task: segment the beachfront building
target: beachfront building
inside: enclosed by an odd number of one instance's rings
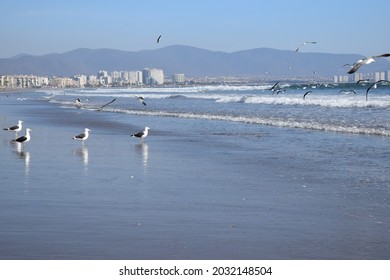
[[[141,85],[143,82],[143,72],[141,71],[129,71],[129,84],[134,85]]]
[[[98,85],[98,83],[99,85],[98,80],[96,75],[91,75],[87,77],[87,86],[91,86],[93,87]]]
[[[56,88],[57,88],[76,87],[77,85],[76,81],[74,79],[65,77],[53,77],[55,78],[51,78],[50,81],[49,85]]]
[[[172,83],[181,84],[185,83],[185,74],[173,74],[172,77]]]
[[[49,80],[47,77],[43,77],[31,75],[6,75],[4,76],[0,76],[0,87],[5,88],[30,88],[46,86],[49,84]]]
[[[374,77],[374,82],[376,82],[381,80],[385,80],[385,72],[375,72]]]
[[[147,85],[162,85],[164,82],[164,76],[163,71],[162,69],[150,68],[146,68],[142,70],[143,79],[143,83]]]
[[[76,75],[75,77],[74,75],[75,86],[78,87],[85,87],[87,84],[87,76],[83,75]]]
[[[338,76],[334,76],[333,81],[335,83],[348,83],[349,81],[349,77],[346,75],[342,75]]]

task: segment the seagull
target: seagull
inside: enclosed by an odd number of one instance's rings
[[[351,69],[348,72],[348,74],[352,74],[356,72],[362,65],[366,65],[376,61],[374,59],[374,58],[383,57],[389,57],[390,55],[390,53],[386,53],[384,54],[378,55],[364,58],[357,61],[353,64]]]
[[[81,105],[81,101],[78,97],[75,102],[75,106],[79,109],[81,108],[82,104]]]
[[[345,94],[350,94],[351,93],[356,94],[356,91],[354,90],[348,90],[342,89],[344,90],[341,90],[337,93],[340,94],[341,92],[345,92]]]
[[[276,95],[279,95],[277,94],[287,91],[284,89],[276,89],[278,90],[274,90],[276,91]]]
[[[277,89],[276,88],[279,83],[279,81],[275,83],[269,90],[273,91]]]
[[[87,128],[85,128],[84,132],[80,134],[73,137],[74,140],[78,140],[83,142],[82,143],[84,143],[84,141],[88,139],[89,135],[89,133],[91,130]]]
[[[366,91],[366,102],[368,99],[368,93],[371,88],[377,88],[377,85],[384,82],[389,82],[386,80],[380,80],[376,82],[371,85]]]
[[[101,111],[104,107],[114,102],[115,100],[116,102],[116,98],[113,99],[113,100],[103,105],[99,108],[98,107],[97,111]]]
[[[310,42],[305,42],[300,45],[295,51],[296,52],[298,52],[301,47],[307,44],[315,44],[318,42],[312,42],[314,41]]]
[[[23,143],[21,144],[29,142],[31,140],[30,131],[32,131],[29,127],[28,129],[27,127],[25,136],[22,136],[18,138],[13,140],[13,142],[14,142]]]
[[[15,132],[15,136],[17,136],[17,133],[21,131],[22,129],[22,125],[23,121],[19,120],[17,125],[12,126],[7,128],[5,128],[2,130],[13,131]]]
[[[139,132],[131,135],[131,137],[136,137],[141,139],[141,143],[143,143],[143,139],[148,136],[148,130],[150,129],[149,127],[145,127],[144,131]]]
[[[310,93],[312,93],[312,91],[308,91],[303,95],[303,99],[305,99],[306,95]]]
[[[138,98],[137,96],[138,101],[141,102],[145,107],[146,105],[144,97],[139,96]]]
[[[371,80],[369,79],[361,79],[357,81],[356,84],[365,83],[369,82]]]
[[[162,35],[158,35],[160,36],[157,38],[157,43],[159,43]]]

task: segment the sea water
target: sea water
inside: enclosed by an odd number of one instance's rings
[[[271,85],[237,86],[230,86],[226,85],[214,86],[175,87],[157,88],[108,88],[55,91],[47,92],[52,102],[57,102],[64,105],[73,106],[75,98],[81,98],[85,109],[95,109],[114,98],[117,100],[110,106],[104,108],[105,111],[132,115],[157,116],[175,118],[182,118],[212,120],[270,126],[367,135],[390,136],[389,112],[390,106],[390,86],[385,86],[370,90],[366,97],[367,85],[314,85],[316,86],[282,84],[280,86],[284,91],[277,94],[269,89]],[[147,106],[139,106],[137,96],[143,96],[146,100]],[[346,94],[340,91],[344,89],[356,91]],[[303,97],[308,91],[312,91],[307,96]]]

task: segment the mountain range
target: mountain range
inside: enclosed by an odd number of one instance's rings
[[[164,70],[165,77],[177,73],[183,73],[189,77],[220,76],[253,76],[286,77],[322,77],[329,78],[335,75],[346,75],[349,67],[343,64],[352,64],[364,56],[356,54],[341,54],[298,52],[291,50],[280,50],[268,48],[261,48],[232,52],[214,51],[182,45],[174,45],[153,50],[131,51],[125,51],[110,49],[90,49],[82,48],[63,53],[55,53],[37,56],[35,55],[21,54],[13,57],[0,59],[0,75],[6,75],[29,74],[47,76],[63,76],[68,77],[80,74],[89,75],[96,74],[99,70],[116,71],[127,70],[141,70],[145,68],[159,68]],[[390,60],[378,58],[376,62],[361,68],[358,72],[390,71]]]

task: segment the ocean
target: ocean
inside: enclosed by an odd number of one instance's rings
[[[273,84],[188,86],[184,87],[72,89],[41,90],[0,95],[0,123],[4,128],[22,118],[32,129],[32,140],[21,148],[11,142],[11,133],[2,131],[1,144],[0,231],[0,259],[390,259],[390,149],[390,87],[385,85],[371,89],[366,99],[367,85],[303,85],[280,83],[278,94],[269,90]],[[84,145],[72,140],[72,136],[83,131],[86,126],[93,131]],[[129,135],[143,130],[146,125],[151,128],[144,144]],[[81,100],[81,109],[74,106],[77,98]],[[136,99],[144,96],[146,107]],[[114,99],[113,103],[96,110]]]

